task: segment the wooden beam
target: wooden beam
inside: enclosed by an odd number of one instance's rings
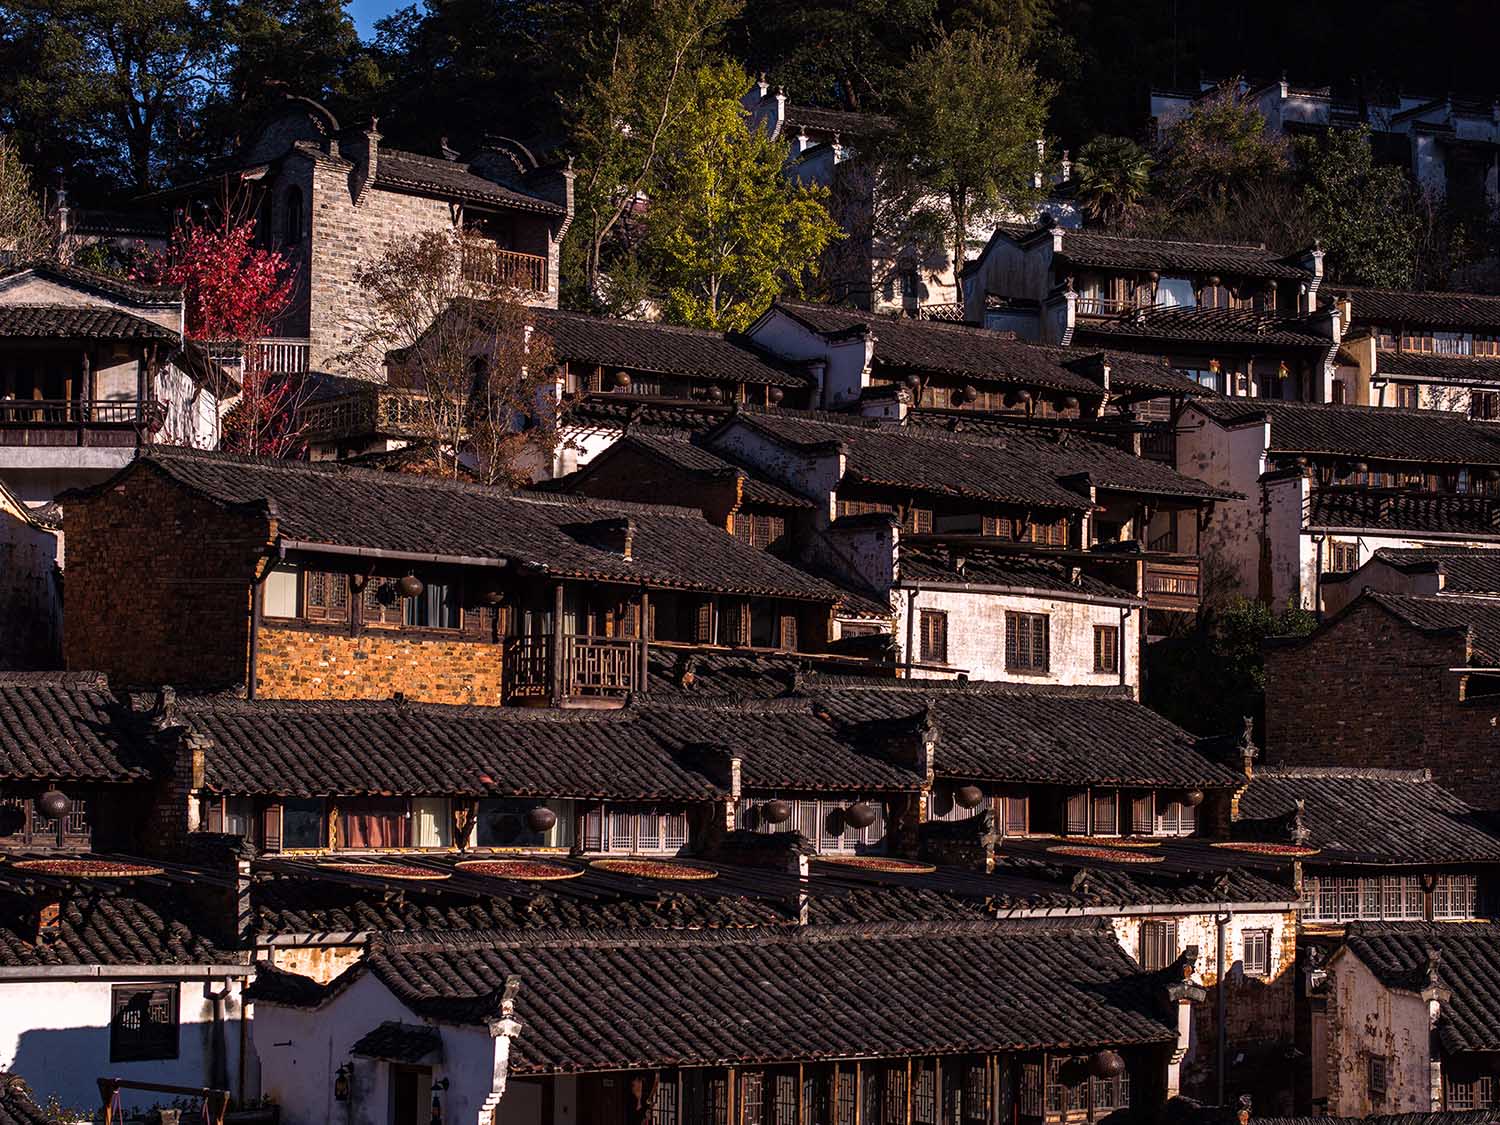
[[[566,658],[566,647],[564,627],[565,590],[563,582],[557,581],[554,590],[554,618],[552,634],[552,647],[551,692],[553,706],[560,706],[563,697],[564,681],[564,662]]]

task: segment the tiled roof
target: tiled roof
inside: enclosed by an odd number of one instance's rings
[[[585,472],[595,471],[608,472],[607,461],[612,451],[635,449],[665,461],[689,474],[711,477],[743,478],[742,497],[746,503],[805,510],[814,506],[811,501],[775,484],[689,439],[687,435],[650,431],[634,431],[627,434],[591,461]]]
[[[1500,666],[1500,601],[1491,598],[1444,595],[1428,596],[1388,594],[1371,590],[1362,594],[1415,629],[1432,633],[1451,632],[1469,635],[1473,664],[1480,666]]]
[[[732,413],[732,406],[654,399],[620,393],[600,392],[583,395],[569,406],[562,425],[564,432],[571,428],[619,428],[629,432],[648,430],[671,432],[685,435],[709,431]]]
[[[1191,397],[1199,397],[1214,393],[1171,366],[1166,358],[1125,351],[1096,351],[1091,353],[1082,348],[1055,349],[1073,356],[1064,360],[1070,368],[1084,373],[1101,360],[1110,367],[1110,385],[1112,393],[1154,391]]]
[[[1356,488],[1324,487],[1312,492],[1307,526],[1312,529],[1367,529],[1391,532],[1471,536],[1480,540],[1500,536],[1500,502],[1484,496],[1405,492]]]
[[[0,672],[0,780],[99,782],[129,782],[151,777],[151,754],[126,721],[102,675],[90,673],[38,673]]]
[[[97,885],[79,886],[63,893],[57,930],[41,942],[37,941],[37,912],[41,899],[37,892],[27,893],[13,885],[0,889],[0,967],[86,965],[232,964],[245,960],[244,955],[220,945],[196,916],[181,889],[162,889],[141,885],[119,886],[120,880],[109,880],[108,891]]]
[[[1452,412],[1214,397],[1195,401],[1189,408],[1202,411],[1227,426],[1264,418],[1270,422],[1271,452],[1329,454],[1384,461],[1490,465],[1500,465],[1500,427]]]
[[[376,186],[390,189],[411,191],[548,214],[563,215],[566,209],[554,202],[512,188],[473,173],[466,164],[383,147],[379,150],[375,179]]]
[[[1001,503],[1017,503],[1079,511],[1089,508],[1089,501],[1077,491],[1060,484],[1046,466],[1034,465],[1025,453],[1011,450],[1005,442],[954,436],[927,428],[897,427],[866,420],[808,413],[743,411],[735,419],[790,447],[807,447],[836,443],[846,448],[845,482],[891,487],[937,496],[962,497]],[[716,443],[711,435],[707,440],[711,447]]]
[[[854,664],[833,658],[815,658],[808,655],[734,650],[682,650],[653,645],[649,654],[649,695],[652,700],[666,702],[681,699],[729,699],[736,700],[771,699],[797,694],[797,686],[806,675],[816,675],[816,669],[837,668],[840,672],[863,673],[879,678],[891,676],[890,666]]]
[[[33,1100],[29,1089],[20,1075],[0,1072],[0,1125],[55,1125],[53,1117]]]
[[[251,887],[252,931],[263,938],[281,934],[367,933],[430,930],[457,932],[533,929],[678,928],[698,930],[796,924],[797,915],[788,895],[754,895],[736,881],[715,879],[696,886],[690,895],[659,885],[647,892],[607,887],[592,873],[561,883],[546,884],[488,881],[475,893],[456,893],[448,881],[401,883],[395,896],[390,885],[357,885],[333,881],[318,872],[291,875],[278,871],[275,878],[255,880]]]
[[[1377,353],[1376,376],[1409,377],[1458,385],[1469,384],[1500,384],[1500,359],[1489,357],[1472,357],[1383,351]]]
[[[27,264],[21,264],[9,269],[0,268],[0,287],[8,278],[24,273],[32,273],[81,290],[101,293],[133,304],[165,306],[178,305],[181,299],[181,291],[175,288],[150,286],[113,275],[100,273],[74,266],[67,266],[54,262],[36,262]]]
[[[1158,981],[1143,975],[1104,928],[1026,930],[1002,923],[950,922],[701,934],[617,933],[454,938],[416,935],[380,942],[368,954],[371,971],[417,1015],[445,1021],[478,1022],[496,1014],[507,977],[519,977],[515,1016],[526,1030],[512,1045],[511,1069],[518,1074],[717,1063],[727,1057],[750,1063],[845,1057],[877,1057],[1172,1041],[1176,1032],[1157,1013]],[[737,1019],[684,1019],[684,1012],[739,1013]],[[857,1005],[860,1018],[833,1018],[831,1012]]]
[[[1500,862],[1500,838],[1494,834],[1492,818],[1476,811],[1453,794],[1432,782],[1429,772],[1331,767],[1272,766],[1259,768],[1238,802],[1241,821],[1234,826],[1239,837],[1288,842],[1286,831],[1299,799],[1305,803],[1303,821],[1312,845],[1324,851],[1313,862],[1334,861],[1424,865],[1477,861]]]
[[[818,333],[831,336],[868,330],[875,338],[874,363],[898,368],[930,371],[985,381],[998,381],[1096,397],[1104,395],[1101,384],[1065,366],[1057,349],[1040,348],[1016,339],[1012,334],[978,327],[865,312],[844,307],[780,300],[774,307]]]
[[[1075,331],[1077,338],[1136,338],[1153,340],[1252,345],[1259,347],[1313,347],[1325,349],[1334,346],[1331,338],[1313,331],[1307,319],[1274,315],[1247,310],[1180,308],[1154,308],[1110,317],[1079,319]]]
[[[893,123],[892,119],[882,114],[837,110],[788,103],[785,108],[784,119],[788,125],[802,126],[815,131],[838,133],[845,138],[865,136],[889,129]]]
[[[1112,236],[1088,231],[1064,230],[1059,257],[1069,264],[1108,269],[1148,269],[1284,280],[1311,280],[1313,274],[1260,245],[1243,243],[1210,243]]]
[[[1451,999],[1443,1003],[1437,1031],[1444,1050],[1450,1053],[1500,1050],[1500,926],[1494,924],[1394,923],[1350,923],[1346,939],[1347,948],[1387,986],[1419,992],[1425,985],[1430,951],[1438,954],[1437,974],[1440,985],[1452,991]]]
[[[461,707],[433,704],[215,701],[180,703],[182,719],[215,743],[206,756],[206,781],[210,789],[231,793],[324,796],[336,794],[483,795],[632,799],[710,800],[721,792],[704,774],[676,760],[654,730],[633,712]]]
[[[718,332],[638,320],[630,320],[548,309],[537,309],[532,311],[538,327],[550,338],[557,358],[576,364],[598,364],[605,368],[606,379],[618,368],[673,375],[719,382],[726,381],[804,389],[809,385],[808,377],[756,348],[746,339]]]
[[[178,335],[166,328],[133,314],[109,306],[43,305],[11,305],[0,303],[0,338],[74,338],[120,340],[161,340],[178,342]]]
[[[694,746],[715,745],[742,759],[741,780],[746,789],[870,793],[918,790],[924,778],[914,765],[902,767],[878,755],[858,722],[833,723],[819,713],[815,701],[799,699],[745,704],[710,700],[640,707],[640,720],[677,756],[689,754]],[[909,742],[914,746],[918,738],[914,732]]]
[[[1098,598],[1134,599],[1129,592],[1087,575],[1080,575],[1076,582],[1072,580],[1070,562],[1051,557],[998,550],[979,545],[915,545],[903,540],[900,558],[900,577],[903,582],[961,584],[1047,591]]]
[[[1331,293],[1350,298],[1355,323],[1444,327],[1500,330],[1500,296],[1465,293],[1424,292],[1345,286],[1329,286]]]
[[[235,457],[159,447],[143,451],[121,474],[147,469],[161,472],[194,491],[226,504],[274,510],[281,539],[305,544],[373,548],[426,559],[435,555],[483,561],[509,560],[555,575],[665,587],[836,601],[836,588],[708,525],[699,511],[525,494],[428,477],[353,468],[334,462],[309,463]],[[627,519],[635,524],[631,559],[596,545],[600,522]]]
[[[851,683],[828,689],[813,681],[807,690],[836,717],[855,722],[885,718],[908,718],[926,709],[937,730],[936,770],[942,776],[1023,783],[1225,787],[1235,784],[1241,777],[1198,752],[1196,739],[1117,689],[1010,684],[956,684],[946,681],[903,680],[872,686]]]
[[[1435,570],[1443,576],[1442,592],[1448,594],[1500,594],[1500,550],[1465,547],[1381,548],[1375,552],[1375,558],[1400,570],[1411,572]]]
[[[404,1063],[413,1064],[440,1054],[442,1049],[441,1035],[437,1028],[425,1025],[414,1025],[392,1020],[384,1022],[355,1042],[349,1049],[351,1055]]]
[[[1091,485],[1099,489],[1188,498],[1219,499],[1233,498],[1238,494],[1210,486],[1157,461],[1135,456],[1104,436],[1089,433],[1081,427],[1033,422],[1029,420],[953,412],[913,411],[908,417],[908,428],[940,429],[963,436],[997,441],[1011,453],[1073,485]]]

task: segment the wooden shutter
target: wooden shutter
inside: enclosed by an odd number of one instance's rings
[[[1149,835],[1155,832],[1154,805],[1152,793],[1146,793],[1134,796],[1131,806],[1131,821],[1130,828],[1132,833],[1138,835]]]
[[[780,616],[779,633],[779,646],[785,651],[798,651],[798,631],[797,616],[793,613],[785,613]]]
[[[946,629],[948,615],[944,611],[924,610],[920,612],[920,660],[925,663],[946,663],[948,659]]]
[[[323,572],[309,571],[304,573],[304,616],[311,620],[327,619],[329,615],[328,581],[331,576]]]
[[[1156,971],[1164,969],[1174,963],[1179,955],[1177,925],[1176,921],[1146,921],[1141,924],[1141,966],[1147,971]]]
[[[1029,830],[1029,797],[1023,793],[1019,795],[1009,795],[1004,798],[1004,832],[1008,835],[1026,835]]]
[[[1119,669],[1119,630],[1117,626],[1096,626],[1094,628],[1094,670],[1098,673],[1117,673]]]
[[[727,600],[723,605],[722,625],[720,643],[738,646],[749,646],[751,638],[751,620],[749,603],[744,600]]]
[[[583,850],[591,852],[600,852],[604,850],[604,815],[603,806],[595,805],[587,810],[583,815],[582,822]]]
[[[262,812],[261,823],[261,833],[263,850],[267,852],[280,852],[282,848],[282,807],[278,802],[265,806]]]
[[[698,605],[696,613],[694,638],[697,643],[713,643],[713,603],[711,599],[705,599]]]
[[[1114,835],[1119,831],[1119,812],[1118,791],[1099,789],[1092,792],[1092,831],[1096,834]]]
[[[1066,803],[1065,829],[1068,834],[1085,835],[1089,832],[1089,796],[1087,790],[1080,790],[1068,795]]]
[[[204,811],[205,830],[211,833],[222,833],[224,829],[224,807],[222,798],[215,797],[206,799]]]

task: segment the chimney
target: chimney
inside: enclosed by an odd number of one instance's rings
[[[365,191],[377,178],[379,163],[379,143],[382,135],[378,132],[378,118],[372,116],[368,126],[354,143],[355,150],[354,192],[356,202],[362,197]]]

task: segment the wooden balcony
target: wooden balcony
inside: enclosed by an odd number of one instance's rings
[[[1141,456],[1145,459],[1174,467],[1176,462],[1176,441],[1175,424],[1168,422],[1151,422],[1146,425],[1141,435]]]
[[[300,411],[301,426],[309,441],[330,441],[377,436],[418,437],[431,432],[433,428],[428,417],[428,397],[419,392],[372,384],[368,387],[307,404]]]
[[[548,259],[542,256],[503,249],[499,247],[470,245],[464,248],[461,270],[463,278],[468,282],[540,293],[548,292]]]
[[[1201,606],[1201,565],[1197,558],[1181,558],[1168,561],[1145,561],[1144,566],[1144,595],[1150,609],[1186,612],[1196,612]]]
[[[311,340],[306,338],[274,337],[253,340],[254,355],[261,371],[276,374],[302,374],[310,370],[310,356]]]
[[[558,690],[561,694],[559,701],[622,698],[636,689],[642,662],[641,641],[631,638],[612,638],[570,634],[565,636],[562,667],[557,670],[553,657],[553,639],[549,636],[513,637],[506,641],[504,668],[506,702],[550,701]]]
[[[0,399],[0,445],[45,448],[70,447],[133,447],[141,442],[143,435],[159,428],[165,420],[163,407],[157,402],[61,399]]]

